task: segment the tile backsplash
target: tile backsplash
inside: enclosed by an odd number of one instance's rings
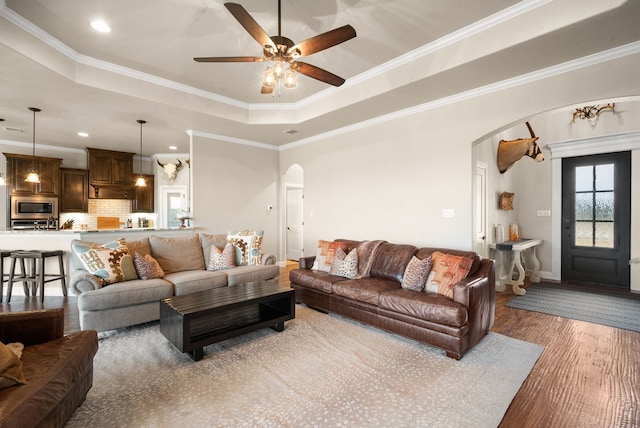
[[[74,225],[73,229],[81,229],[81,224],[86,224],[88,229],[97,229],[97,217],[117,217],[120,219],[121,227],[125,227],[127,219],[132,219],[134,227],[138,225],[138,218],[145,218],[150,219],[155,226],[155,214],[145,213],[131,213],[131,201],[119,199],[89,199],[88,204],[88,213],[60,213],[59,224],[63,224],[66,220],[70,218],[74,219]]]

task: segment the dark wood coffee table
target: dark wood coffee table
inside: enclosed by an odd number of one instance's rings
[[[231,338],[253,331],[268,327],[280,332],[284,330],[284,322],[295,318],[295,293],[293,289],[281,285],[274,279],[230,286],[208,290],[162,299],[160,303],[160,331],[178,350],[189,354],[196,362],[202,358],[204,346]]]

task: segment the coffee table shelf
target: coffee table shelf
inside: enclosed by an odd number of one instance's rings
[[[221,341],[253,331],[268,327],[280,332],[284,330],[284,322],[295,318],[295,295],[293,289],[282,286],[275,281],[258,281],[167,298],[160,301],[160,331],[177,349],[188,354],[196,361],[203,357],[203,347]]]

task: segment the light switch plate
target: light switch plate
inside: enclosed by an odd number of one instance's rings
[[[452,209],[443,209],[442,212],[442,217],[445,218],[454,218],[454,210]]]
[[[537,210],[537,216],[541,216],[550,217],[551,215],[551,211],[549,210]]]

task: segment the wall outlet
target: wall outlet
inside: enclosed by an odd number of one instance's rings
[[[549,210],[537,210],[537,216],[550,217],[551,215],[551,211]]]
[[[442,212],[442,217],[445,218],[454,218],[454,210],[452,209],[443,209]]]

